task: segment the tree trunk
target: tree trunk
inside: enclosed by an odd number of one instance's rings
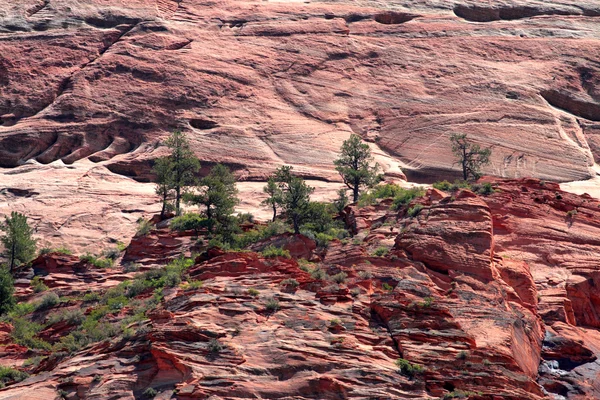
[[[299,220],[298,222],[299,216],[297,215],[298,214],[294,215],[292,219],[293,219],[294,232],[295,234],[299,234],[300,233],[299,226]]]
[[[15,256],[16,250],[16,242],[13,238],[12,246],[11,246],[10,265],[10,272],[12,273],[15,264],[15,260],[16,254]]]
[[[160,215],[160,219],[163,220],[166,212],[167,197],[165,194],[163,197],[162,207]]]
[[[358,201],[359,197],[359,187],[358,185],[354,185],[353,190],[353,202],[356,203]]]
[[[181,196],[179,183],[176,187],[176,200],[175,211],[176,215],[180,215],[180,200]]]
[[[274,202],[273,207],[273,213],[272,222],[274,222],[276,220],[277,212],[276,206]]]

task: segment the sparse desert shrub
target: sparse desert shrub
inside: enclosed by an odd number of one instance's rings
[[[103,255],[106,259],[115,260],[119,257],[121,251],[115,248],[114,249],[110,249],[106,250],[102,253]]]
[[[277,311],[280,307],[280,302],[275,299],[271,297],[267,299],[266,305],[265,307],[268,312],[272,312],[273,313]]]
[[[348,275],[344,272],[341,272],[337,274],[331,276],[331,280],[339,284],[342,283],[344,283],[346,280]]]
[[[170,228],[173,230],[179,231],[194,230],[197,234],[203,229],[208,227],[208,220],[204,217],[199,214],[195,213],[189,213],[173,218],[170,224]]]
[[[421,197],[425,194],[425,190],[423,188],[415,187],[416,188],[405,189],[401,189],[394,197],[392,205],[392,209],[396,210],[400,208],[409,204],[412,200],[416,198]]]
[[[264,249],[261,253],[264,257],[268,258],[281,257],[287,258],[291,258],[290,253],[289,251],[284,249],[272,246],[268,246],[268,247]]]
[[[358,272],[358,276],[362,279],[364,280],[371,279],[372,277],[372,273],[369,271],[362,270]]]
[[[0,381],[4,384],[11,382],[20,382],[30,376],[25,372],[5,366],[0,366]]]
[[[38,293],[43,292],[49,289],[47,285],[44,284],[44,282],[40,276],[35,276],[31,281],[30,283],[34,293]]]
[[[407,216],[411,218],[415,218],[421,211],[423,209],[423,205],[419,204],[415,204],[415,205],[407,210]]]
[[[140,269],[140,265],[136,263],[129,263],[125,264],[123,269],[125,273],[136,272]]]
[[[289,286],[295,288],[297,288],[299,285],[298,281],[292,278],[288,278],[281,281],[280,284],[283,286]]]
[[[142,218],[141,218],[137,220],[138,224],[138,228],[135,235],[137,237],[146,235],[152,230],[153,226],[151,222]]]
[[[109,268],[113,267],[114,261],[113,259],[107,258],[100,258],[95,256],[88,253],[87,254],[79,256],[79,259],[84,262],[92,265],[98,268]]]
[[[468,352],[464,350],[462,350],[458,352],[456,356],[456,359],[461,360],[466,360],[468,357]]]
[[[257,297],[260,293],[259,291],[254,288],[249,288],[248,290],[248,294],[253,297]]]
[[[14,318],[12,321],[13,329],[11,336],[16,343],[32,349],[39,349],[48,350],[52,347],[47,342],[35,337],[43,328],[41,325],[30,321],[24,318]]]
[[[157,395],[157,391],[153,388],[149,387],[143,393],[144,398],[151,399],[152,399]]]
[[[310,273],[312,278],[318,280],[322,280],[326,279],[327,275],[325,271],[322,269],[318,267],[315,267]]]
[[[212,338],[208,343],[208,344],[207,348],[209,352],[214,353],[218,353],[222,351],[224,347],[219,341],[218,339]]]
[[[52,325],[62,321],[66,321],[69,325],[79,325],[84,321],[85,317],[80,309],[75,309],[73,310],[65,310],[49,315],[46,322],[48,325]]]
[[[373,253],[374,256],[380,257],[384,257],[389,253],[389,249],[385,247],[378,247]]]
[[[393,291],[394,287],[390,285],[387,283],[383,283],[382,285],[382,289],[388,291]]]
[[[50,292],[43,296],[39,302],[37,303],[35,307],[36,311],[39,311],[48,309],[53,307],[59,304],[60,303],[60,299],[58,295],[54,292]]]
[[[445,394],[443,398],[444,400],[457,399],[466,399],[472,396],[478,395],[478,393],[470,391],[465,391],[457,389],[456,389],[451,392]]]

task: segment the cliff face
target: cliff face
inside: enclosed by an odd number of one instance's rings
[[[391,212],[387,200],[366,208],[346,208],[346,220],[357,232],[351,239],[333,241],[325,251],[313,248],[304,237],[285,236],[271,240],[301,253],[313,262],[264,257],[254,252],[226,253],[214,248],[190,263],[183,284],[153,292],[161,297],[146,308],[146,318],[131,319],[137,308],[153,297],[152,288],[136,292],[126,289],[130,302],[120,308],[108,301],[109,312],[99,320],[110,324],[129,323],[122,335],[69,353],[59,353],[21,369],[38,374],[0,391],[0,398],[49,398],[59,391],[67,398],[139,398],[152,387],[161,399],[224,398],[435,398],[461,396],[477,399],[540,399],[551,398],[586,399],[599,397],[597,359],[600,348],[597,316],[600,310],[594,289],[598,279],[600,201],[559,191],[557,184],[531,180],[494,181],[495,193],[481,197],[467,190],[447,194],[434,189],[412,203],[424,206],[414,218],[407,215],[406,209]],[[122,301],[115,287],[133,287],[131,264],[110,270],[96,269],[72,256],[49,254],[35,261],[33,267],[49,288],[67,299],[49,309],[25,316],[46,326],[38,335],[53,344],[75,328],[67,322],[54,322],[50,316],[62,310],[83,309],[85,316],[97,315],[106,296]],[[130,259],[142,257],[141,271],[153,271],[173,255],[199,245],[159,230],[132,242],[126,253]],[[47,354],[11,344],[12,325],[2,325],[2,365],[19,365],[28,357]],[[33,301],[43,295],[32,293],[27,279],[32,273],[24,270],[17,295]],[[399,367],[395,361],[401,358],[410,363]],[[90,292],[99,294],[93,303]]]
[[[531,176],[564,181],[588,178],[598,152],[598,124],[600,120],[598,52],[600,9],[595,1],[560,0],[549,2],[523,0],[482,5],[472,0],[367,2],[278,2],[222,1],[208,3],[194,0],[118,1],[31,0],[0,4],[0,84],[2,131],[0,142],[0,166],[12,167],[31,159],[45,164],[59,159],[69,164],[86,157],[116,173],[147,182],[149,161],[162,153],[156,143],[175,128],[191,134],[195,151],[204,162],[227,162],[245,179],[263,179],[276,165],[295,164],[306,176],[337,180],[331,164],[342,140],[353,131],[373,141],[388,174],[400,176],[399,164],[415,179],[432,180],[432,174],[454,176],[447,138],[451,132],[463,132],[495,150],[489,172],[508,177]]]

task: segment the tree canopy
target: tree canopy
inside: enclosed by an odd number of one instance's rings
[[[6,233],[0,240],[4,246],[4,250],[2,254],[7,260],[7,264],[10,271],[19,266],[28,263],[35,257],[36,249],[36,240],[32,238],[33,230],[27,223],[27,216],[13,211],[10,217],[6,216],[4,223],[0,224],[0,229]]]
[[[378,164],[371,165],[374,161],[369,146],[361,141],[360,135],[352,134],[349,139],[343,142],[339,158],[334,161],[336,169],[341,176],[345,184],[352,190],[354,203],[358,201],[361,188],[374,186],[378,182],[379,178],[378,172],[379,168]]]
[[[464,181],[473,180],[478,180],[481,176],[481,167],[490,164],[491,148],[482,149],[478,144],[473,143],[468,139],[466,134],[453,134],[450,138],[452,145],[452,151],[457,159],[456,163],[460,165],[462,169],[463,177]]]

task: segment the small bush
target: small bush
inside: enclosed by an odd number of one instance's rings
[[[199,280],[192,280],[188,282],[183,286],[184,290],[195,290],[200,289],[203,285],[203,281]]]
[[[425,194],[425,189],[417,187],[415,188],[405,189],[401,189],[399,193],[397,193],[393,200],[392,209],[397,210],[402,207],[408,205],[412,200],[416,198],[421,197]]]
[[[136,263],[129,263],[125,264],[123,269],[125,273],[136,272],[140,269],[140,265]]]
[[[102,268],[104,269],[113,267],[114,261],[113,259],[105,258],[99,258],[95,256],[88,253],[87,254],[80,256],[79,259],[83,262],[90,264],[98,268]]]
[[[341,272],[337,274],[331,276],[331,280],[339,284],[342,283],[344,283],[346,280],[348,275],[344,272]]]
[[[334,318],[330,320],[330,327],[342,327],[343,325],[340,319],[336,318]]]
[[[372,273],[369,271],[362,270],[358,272],[358,275],[361,279],[366,280],[371,279],[372,277]]]
[[[380,257],[384,257],[389,253],[389,249],[385,247],[378,247],[373,253],[374,256]]]
[[[72,310],[64,310],[60,312],[49,315],[47,321],[46,321],[48,325],[52,325],[62,321],[66,321],[69,325],[80,325],[84,321],[85,317],[83,313],[80,309],[76,309]]]
[[[39,276],[35,276],[31,281],[30,283],[34,293],[40,293],[45,291],[49,289],[47,285],[45,285],[41,277]]]
[[[275,247],[271,245],[264,249],[261,253],[264,257],[268,258],[281,257],[287,258],[291,258],[290,253],[289,251],[284,249]]]
[[[253,297],[257,297],[260,293],[259,291],[253,288],[249,288],[251,289],[248,289],[248,294]]]
[[[298,281],[292,278],[288,278],[281,281],[280,284],[283,286],[289,286],[295,288],[297,288],[299,285]]]
[[[415,375],[423,372],[424,368],[418,364],[414,364],[403,358],[400,358],[395,361],[396,366],[399,368],[399,372],[404,375],[410,377],[414,377]]]
[[[494,193],[495,191],[492,186],[491,183],[485,182],[487,183],[480,184],[476,184],[472,185],[471,189],[472,191],[481,195],[486,196]]]
[[[54,292],[50,292],[42,297],[42,299],[36,304],[35,309],[37,311],[45,310],[53,307],[59,304],[60,303],[60,299],[58,295]]]
[[[356,297],[360,295],[361,291],[360,287],[357,286],[350,290],[351,295],[352,297]]]
[[[208,219],[196,213],[188,213],[183,215],[173,218],[170,223],[170,228],[173,230],[180,231],[193,230],[197,233],[208,226]]]
[[[208,344],[207,348],[209,352],[214,353],[218,353],[223,350],[224,347],[223,346],[219,341],[219,340],[212,338],[208,343]]]
[[[456,359],[461,360],[466,360],[468,357],[468,352],[464,350],[462,350],[458,352],[456,356]]]
[[[317,267],[311,271],[310,274],[312,278],[318,280],[322,280],[326,279],[327,275],[325,271],[318,267]]]
[[[135,236],[137,237],[146,235],[152,230],[153,226],[149,221],[142,218],[138,219],[138,228]]]
[[[0,381],[4,384],[12,382],[19,382],[25,379],[30,376],[25,372],[19,370],[4,366],[0,366]]]
[[[388,291],[393,291],[394,287],[390,285],[387,283],[383,283],[382,285],[382,289]]]
[[[470,391],[465,391],[457,389],[456,389],[451,392],[445,394],[443,398],[444,400],[457,399],[466,399],[472,396],[478,395],[478,393]]]
[[[100,300],[101,296],[96,292],[88,292],[90,293],[86,293],[83,297],[83,301],[86,302],[96,302]]]
[[[432,297],[425,297],[423,302],[421,302],[420,301],[419,306],[423,308],[427,308],[431,307],[434,301],[434,298]]]
[[[144,398],[152,399],[153,398],[157,395],[157,391],[153,388],[149,387],[143,393]]]
[[[280,302],[273,298],[269,298],[268,300],[267,298],[266,309],[269,312],[276,312],[280,307]]]
[[[116,249],[110,249],[106,250],[102,253],[103,255],[106,259],[115,260],[119,257],[120,253],[120,251],[119,250],[115,248]]]
[[[568,211],[566,214],[568,218],[572,218],[576,216],[578,212],[576,209],[575,209]]]
[[[423,205],[419,204],[417,204],[407,210],[407,216],[411,218],[415,218],[421,211],[423,209]]]
[[[13,329],[11,336],[16,343],[31,349],[39,349],[48,350],[51,348],[50,344],[40,339],[35,337],[43,328],[41,325],[27,320],[23,318],[16,318],[12,320]]]

